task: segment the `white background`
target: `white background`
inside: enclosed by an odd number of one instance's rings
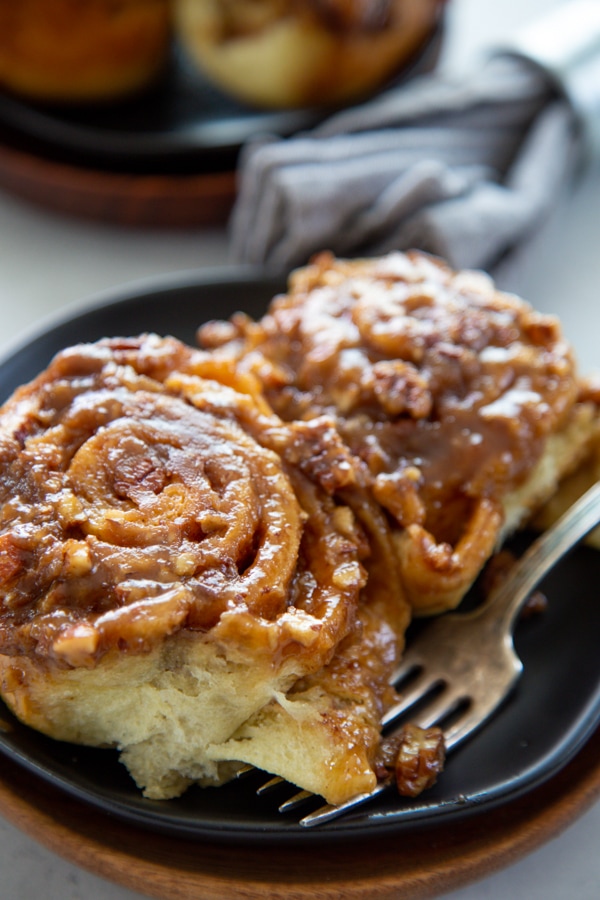
[[[134,231],[76,221],[28,205],[0,191],[0,351],[43,319],[66,307],[86,302],[90,296],[128,282],[170,272],[228,263],[226,235],[218,230],[178,232]],[[575,345],[584,371],[599,366],[600,313],[597,294],[600,281],[600,165],[595,165],[559,204],[551,222],[527,249],[514,284],[505,285],[517,290],[541,310],[560,314],[568,337]],[[572,895],[580,900],[595,900],[600,894],[600,803],[561,835],[523,860],[489,878],[445,896],[454,900],[505,900],[510,897],[532,900],[561,900]],[[132,900],[139,895],[100,879],[56,857],[0,818],[0,900],[27,900],[39,896],[51,900]],[[451,14],[442,65],[451,70],[470,69],[487,46],[500,43],[522,24],[561,3],[557,0],[450,0]]]

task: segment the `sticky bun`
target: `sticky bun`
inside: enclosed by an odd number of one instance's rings
[[[416,56],[438,25],[444,0],[274,0],[174,0],[176,34],[191,60],[222,89],[242,100],[258,106],[282,108],[339,104],[358,99],[379,88]]]
[[[171,41],[171,0],[18,0],[0,0],[0,86],[31,100],[61,103],[78,103],[119,99],[147,86],[161,71],[167,59]]]
[[[472,272],[455,272],[442,262],[417,251],[371,260],[342,261],[326,253],[292,275],[288,292],[274,300],[266,316],[257,323],[236,315],[226,327],[207,324],[199,330],[199,341],[260,379],[268,402],[285,421],[309,421],[328,414],[350,452],[367,492],[380,506],[390,526],[404,589],[416,614],[439,613],[458,604],[495,548],[555,491],[559,480],[588,454],[599,408],[591,397],[583,398],[573,356],[556,318],[538,313],[525,301],[497,290],[488,275]],[[340,493],[361,518],[360,507],[348,489]]]
[[[148,335],[138,339],[108,340],[64,350],[36,380],[17,391],[0,412],[0,584],[0,682],[3,699],[22,721],[55,738],[84,744],[114,746],[145,794],[156,799],[177,795],[191,782],[221,783],[241,761],[249,761],[297,782],[335,802],[374,785],[373,763],[379,743],[378,722],[389,691],[387,681],[399,651],[409,612],[392,572],[386,574],[384,591],[364,588],[368,567],[388,565],[386,537],[371,551],[351,511],[322,486],[332,474],[314,475],[300,462],[318,447],[334,468],[346,465],[348,456],[333,429],[282,424],[252,389],[252,383],[175,340]]]

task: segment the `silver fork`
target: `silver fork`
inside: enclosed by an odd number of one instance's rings
[[[470,612],[446,614],[430,621],[409,646],[391,681],[397,687],[408,681],[408,686],[400,701],[386,712],[381,724],[385,728],[404,716],[418,703],[422,708],[411,721],[425,728],[435,725],[443,726],[447,753],[453,750],[483,725],[510,693],[524,668],[513,647],[513,629],[519,613],[530,594],[552,567],[600,522],[600,482],[596,482],[555,524],[532,544],[488,600]],[[358,795],[338,806],[325,805],[300,820],[301,826],[312,827],[325,823],[377,797],[393,783],[391,777],[379,783],[373,791]],[[281,813],[294,808],[313,795],[303,790],[280,806]],[[273,778],[262,790],[282,781]]]

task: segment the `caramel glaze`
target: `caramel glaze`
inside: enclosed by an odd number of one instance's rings
[[[406,583],[419,560],[435,576],[469,582],[496,544],[502,523],[502,499],[527,479],[543,452],[548,436],[565,422],[577,397],[578,386],[572,355],[555,318],[539,314],[519,298],[499,292],[488,277],[478,273],[456,273],[437,260],[417,252],[392,254],[377,261],[342,262],[325,253],[292,276],[288,293],[275,299],[265,317],[256,323],[239,314],[228,323],[208,324],[199,330],[200,343],[225,356],[234,356],[238,367],[259,377],[272,408],[286,421],[307,421],[329,415],[361,470],[363,482],[385,511],[394,529]]]
[[[411,608],[430,589],[438,606],[464,592],[499,539],[505,495],[528,478],[550,435],[567,420],[579,392],[574,363],[555,320],[500,292],[482,275],[455,272],[424,254],[409,253],[374,261],[342,262],[325,253],[292,277],[289,293],[274,300],[268,314],[258,323],[241,314],[200,328],[201,350],[155,335],[102,341],[65,350],[37,379],[14,394],[0,412],[0,655],[33,658],[38,666],[95,667],[108,653],[145,653],[180,633],[239,649],[252,662],[293,673],[288,696],[314,697],[325,727],[338,746],[362,745],[376,768],[381,710],[393,700],[388,680],[400,651]]]
[[[232,369],[173,339],[147,335],[131,340],[107,340],[62,351],[36,380],[17,391],[0,412],[0,653],[34,657],[41,665],[94,666],[108,651],[145,652],[182,629],[235,645],[276,668],[293,657],[299,674],[310,675],[329,661],[340,641],[353,642],[362,632],[358,601],[366,578],[362,562],[369,551],[362,530],[350,510],[336,501],[303,462],[306,426],[284,425],[252,391],[252,378],[238,379]],[[339,456],[344,479],[352,479],[347,452],[334,431],[310,429],[312,442],[330,462]],[[402,607],[392,586],[387,594],[396,609]]]

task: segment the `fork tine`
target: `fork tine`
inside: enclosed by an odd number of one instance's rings
[[[302,790],[290,798],[279,806],[278,811],[281,813],[287,812],[293,810],[308,800],[312,799],[316,796],[314,793],[307,790]]]
[[[416,673],[422,668],[423,664],[421,658],[416,658],[416,654],[405,651],[405,655],[392,674],[389,680],[390,684],[397,685]]]
[[[339,806],[333,806],[327,803],[301,819],[299,824],[304,827],[312,827],[323,824],[334,819],[350,810],[357,808],[374,798],[387,789],[393,782],[393,776],[379,783],[372,792],[355,796]],[[432,704],[428,705],[422,715],[415,718],[415,723],[425,728],[429,727],[454,712],[466,698],[461,694],[454,692],[444,691]],[[480,718],[477,710],[468,707],[460,718],[444,733],[447,752],[468,736],[479,724]],[[390,734],[393,735],[400,731],[404,722]]]
[[[465,715],[459,719],[444,733],[445,737],[445,745],[447,753],[458,745],[475,731],[484,720],[473,710],[465,710]]]
[[[420,714],[414,717],[414,724],[418,725],[422,728],[429,728],[435,725],[439,725],[459,709],[462,704],[467,704],[469,699],[465,694],[445,689],[440,695],[427,705]],[[402,725],[398,726],[401,730]]]
[[[287,783],[285,779],[280,776],[274,776],[257,788],[256,793],[259,796],[267,793],[273,790],[282,784]]]
[[[325,823],[337,817],[347,811],[358,807],[361,805],[370,801],[388,788],[392,782],[391,778],[378,783],[376,787],[370,792],[357,795],[339,806],[333,806],[329,804],[324,805],[315,811],[309,814],[300,820],[299,824],[305,827],[311,827]]]
[[[381,722],[383,727],[389,724],[420,701],[425,699],[430,694],[439,686],[443,684],[441,677],[436,674],[431,674],[424,669],[413,679],[408,690],[402,695],[400,700],[386,711],[382,718]]]
[[[446,752],[449,752],[461,743],[465,739],[480,729],[496,711],[499,707],[498,703],[485,708],[480,704],[472,703],[454,723],[444,730]]]

